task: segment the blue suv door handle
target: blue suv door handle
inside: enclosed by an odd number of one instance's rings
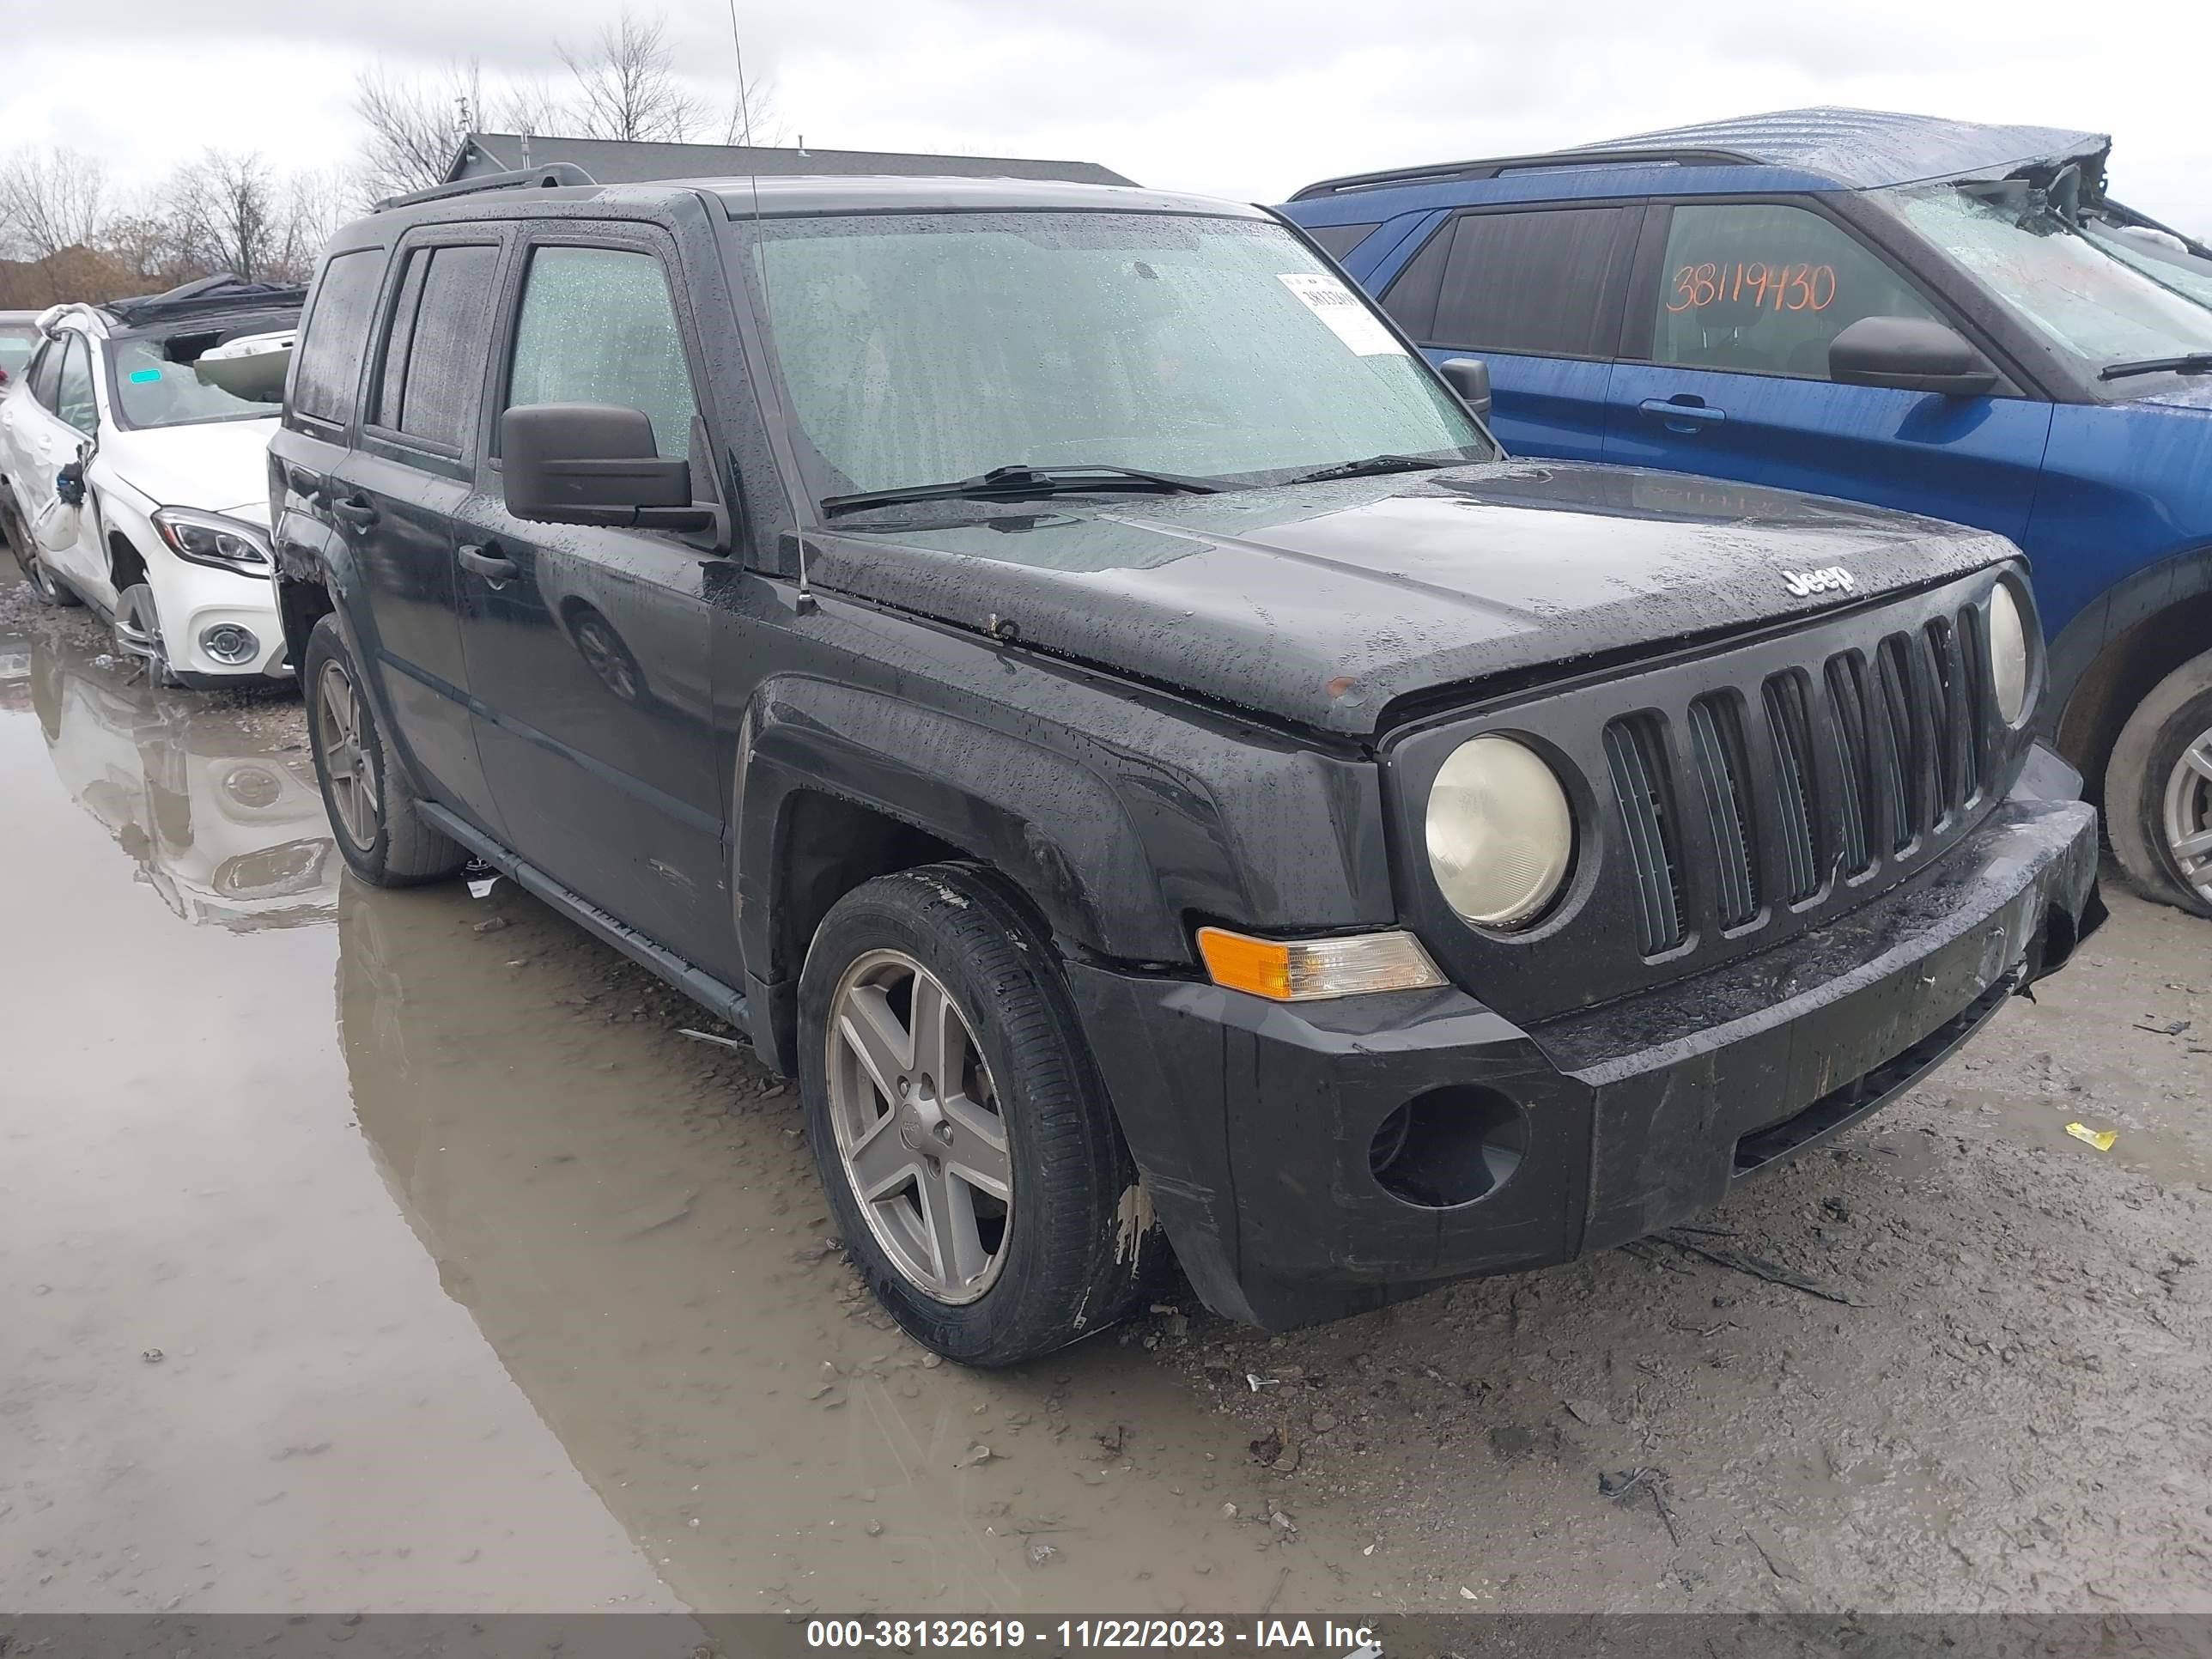
[[[1725,410],[1704,404],[1701,401],[1689,401],[1679,398],[1673,399],[1646,398],[1638,405],[1645,414],[1660,417],[1670,431],[1680,433],[1693,433],[1703,427],[1724,423],[1728,417]]]

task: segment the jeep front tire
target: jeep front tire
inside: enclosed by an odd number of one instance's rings
[[[836,1226],[854,1264],[896,1322],[924,1346],[971,1366],[1001,1366],[1035,1358],[1115,1323],[1129,1312],[1164,1250],[1046,938],[995,875],[964,864],[939,864],[868,881],[833,907],[810,945],[799,990],[799,1073],[810,1138]]]

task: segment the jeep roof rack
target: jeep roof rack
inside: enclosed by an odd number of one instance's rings
[[[1640,166],[1741,166],[1754,164],[1753,158],[1737,152],[1709,149],[1639,147],[1577,149],[1395,168],[1322,180],[1299,189],[1291,199],[1297,200],[1404,185],[1445,183],[1492,179],[1512,173]]]
[[[533,167],[483,174],[470,179],[383,198],[375,203],[373,210],[378,212],[484,191],[521,187],[554,188],[597,185],[598,182],[587,171],[572,162],[556,162]]]

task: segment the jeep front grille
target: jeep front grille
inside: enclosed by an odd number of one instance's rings
[[[1696,696],[1677,709],[1642,708],[1609,721],[1603,738],[1622,849],[1632,872],[1639,944],[1647,958],[1676,950],[1701,924],[1727,935],[1759,924],[1776,903],[1798,907],[1818,896],[1829,879],[1852,880],[1953,827],[1984,793],[1990,699],[1977,608],[1968,606],[1817,664],[1769,674],[1759,687],[1759,719],[1749,719],[1736,691]]]

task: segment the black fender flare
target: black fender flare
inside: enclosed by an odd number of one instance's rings
[[[1079,949],[1126,960],[1184,960],[1190,951],[1179,921],[1164,899],[1143,839],[1108,777],[1082,760],[1079,747],[1031,740],[937,708],[848,684],[793,676],[763,684],[741,721],[733,778],[732,829],[739,939],[749,978],[772,984],[797,975],[779,914],[798,800],[806,793],[827,794],[919,831],[995,869],[1021,890],[1056,938]]]
[[[2103,756],[2133,703],[2124,690],[2139,630],[2168,611],[2198,600],[2212,606],[2212,544],[2183,550],[2128,574],[2085,605],[2050,643],[2047,665],[2049,691],[2037,720],[2037,732],[2085,771],[2101,770]],[[2175,662],[2197,653],[2185,649]],[[2144,671],[2153,681],[2161,675]]]

